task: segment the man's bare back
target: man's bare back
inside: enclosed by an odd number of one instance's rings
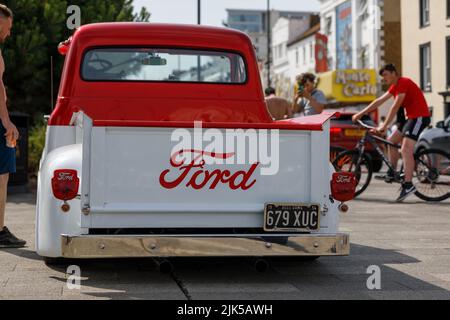
[[[266,97],[266,101],[267,107],[274,120],[282,120],[288,118],[292,118],[293,114],[292,110],[291,105],[288,100],[278,97],[274,96]]]
[[[5,67],[3,58],[2,53],[0,48],[0,78],[4,77],[3,76],[4,70],[5,72]]]

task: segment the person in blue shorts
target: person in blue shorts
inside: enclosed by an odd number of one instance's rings
[[[5,225],[5,210],[7,194],[7,187],[10,173],[15,173],[16,169],[15,156],[15,142],[20,137],[17,129],[10,119],[6,104],[7,100],[6,92],[3,80],[3,75],[5,68],[4,61],[0,50],[0,139],[0,248],[17,248],[25,246],[26,242],[14,236]],[[4,5],[0,3],[0,43],[3,43],[10,34],[13,21],[13,15],[10,9]]]

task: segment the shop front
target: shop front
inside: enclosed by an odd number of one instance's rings
[[[378,87],[376,70],[370,69],[345,69],[326,72],[319,75],[318,89],[322,90],[329,102],[328,108],[338,109],[345,113],[357,112],[361,110],[374,100],[377,98]],[[370,116],[377,122],[378,120],[378,115],[376,112]]]

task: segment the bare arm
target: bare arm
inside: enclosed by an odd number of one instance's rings
[[[2,122],[2,123],[6,123],[10,121],[10,120],[6,104],[7,99],[6,98],[6,92],[4,84],[1,78],[0,79],[0,118]]]
[[[319,101],[326,101],[325,97],[321,92],[317,92],[321,95],[321,97],[315,96],[317,97],[313,97],[310,92],[304,91],[303,93],[303,97],[308,100],[311,106],[317,114],[318,114],[322,113],[325,108],[325,104]]]
[[[390,124],[394,119],[398,111],[402,105],[404,101],[406,95],[404,94],[399,94],[395,100],[393,105],[389,111],[386,120],[378,129],[378,131],[382,132],[386,131],[386,130]]]
[[[17,129],[13,123],[11,122],[7,108],[7,103],[6,105],[7,100],[6,91],[2,78],[3,74],[0,74],[0,119],[2,124],[6,130],[5,136],[13,136],[14,140],[17,140],[19,137],[19,133]]]
[[[300,97],[297,92],[294,98],[292,105],[292,109],[291,107],[293,113],[301,113],[303,110],[304,109],[302,105],[298,103],[298,101]]]
[[[364,115],[369,113],[375,110],[385,103],[388,100],[393,96],[388,92],[387,91],[384,95],[375,100],[367,107],[365,109],[353,116],[353,121],[356,122],[356,121],[361,119]]]

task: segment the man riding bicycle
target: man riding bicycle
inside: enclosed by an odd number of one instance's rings
[[[414,154],[414,147],[421,133],[431,122],[429,109],[424,96],[420,88],[411,79],[404,77],[400,77],[394,64],[388,64],[381,69],[379,73],[390,88],[384,95],[374,101],[365,109],[353,116],[353,122],[359,120],[366,114],[375,110],[392,97],[396,99],[389,112],[386,121],[376,129],[381,133],[385,132],[401,107],[403,106],[405,110],[407,119],[402,131],[401,155],[402,155],[405,170],[405,179],[399,196],[396,202],[401,202],[416,191],[416,189],[412,182],[413,174],[415,165]],[[395,174],[392,172],[388,172],[388,176]]]

